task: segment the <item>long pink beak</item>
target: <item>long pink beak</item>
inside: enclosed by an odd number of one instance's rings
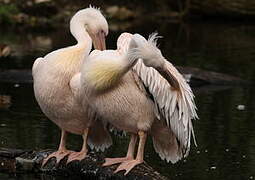
[[[100,50],[104,50],[106,49],[105,36],[104,32],[101,32],[101,31],[95,35],[92,39],[93,39],[93,44],[94,48]]]

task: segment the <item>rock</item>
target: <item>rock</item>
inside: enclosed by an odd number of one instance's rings
[[[11,105],[11,96],[5,95],[0,95],[0,109],[8,109]]]
[[[0,44],[0,59],[2,57],[6,57],[10,55],[11,51],[10,45],[9,47],[7,44]]]
[[[108,7],[106,10],[106,14],[107,12],[108,17],[120,20],[125,20],[130,19],[135,17],[137,15],[132,11],[130,10],[125,7],[114,6],[110,6],[112,7]]]
[[[10,0],[3,0],[3,3],[8,4],[12,1]]]
[[[26,14],[22,13],[18,13],[18,14],[13,16],[13,19],[18,23],[25,23],[29,21],[29,16]]]
[[[247,82],[237,77],[232,76],[225,74],[216,72],[203,70],[198,68],[190,67],[183,67],[177,66],[177,69],[183,74],[189,74],[190,78],[190,81],[193,86],[205,85],[205,84],[224,85],[235,85],[247,83]]]
[[[58,12],[58,10],[57,6],[54,1],[48,0],[37,0],[33,1],[27,1],[27,4],[22,4],[21,12],[27,14],[29,16],[34,16],[38,18],[44,17],[49,18],[53,17],[54,15],[55,17]]]
[[[35,0],[34,2],[35,4],[44,3],[51,2],[51,0]]]
[[[35,49],[40,49],[44,50],[47,49],[51,49],[52,47],[52,39],[50,37],[46,36],[37,36],[33,39],[31,39],[30,44],[31,42],[31,46],[37,48]]]
[[[115,15],[115,13],[116,15],[119,9],[119,7],[117,6],[110,6],[112,7],[108,7],[106,10],[106,13],[111,17]]]
[[[0,148],[0,172],[15,173],[17,168],[16,163],[16,162],[15,158],[22,155],[22,154],[30,152],[30,151],[25,150],[13,149]]]
[[[90,152],[84,160],[80,161],[74,161],[66,165],[67,157],[65,157],[57,166],[55,158],[51,158],[44,167],[41,167],[41,164],[44,158],[48,155],[54,151],[50,150],[34,151],[29,151],[6,149],[0,149],[0,167],[0,171],[17,173],[15,172],[24,173],[29,173],[27,172],[49,174],[55,176],[67,176],[78,177],[86,179],[103,179],[138,180],[148,180],[152,179],[163,180],[167,180],[167,178],[161,175],[152,168],[148,164],[144,163],[133,168],[126,177],[123,172],[120,172],[115,174],[114,171],[118,165],[103,167],[102,164],[104,161],[104,156],[102,153]],[[2,151],[5,153],[1,153]]]
[[[34,165],[34,160],[32,159],[27,159],[20,157],[16,157],[18,158],[14,158],[16,159],[16,163],[19,167],[20,172],[21,171],[25,171],[30,172],[28,171],[33,171]]]
[[[241,17],[247,17],[245,18],[251,17],[255,18],[255,4],[253,0],[202,0],[204,1],[198,0],[190,0],[190,9],[191,13],[196,14],[205,15],[215,17],[223,17],[227,18],[228,17],[232,19],[236,18],[237,19]]]
[[[132,27],[132,23],[131,23],[128,21],[122,21],[118,22],[113,22],[110,24],[109,25],[109,29],[112,31],[127,31],[125,30],[129,28]]]

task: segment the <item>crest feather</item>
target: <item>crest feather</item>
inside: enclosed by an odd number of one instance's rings
[[[100,7],[97,7],[90,4],[89,7],[90,8],[94,9],[101,12]]]
[[[148,39],[148,43],[155,47],[158,47],[157,42],[159,38],[163,38],[163,36],[158,36],[158,34],[159,33],[155,32],[151,34],[150,34]]]

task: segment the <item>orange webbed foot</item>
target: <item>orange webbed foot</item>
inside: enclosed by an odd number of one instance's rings
[[[59,162],[71,153],[74,151],[64,150],[59,150],[55,152],[54,152],[48,156],[48,157],[44,159],[42,163],[42,167],[46,165],[45,164],[49,161],[48,160],[54,157],[56,158],[56,165],[60,163]]]
[[[135,159],[136,160],[132,160],[126,161],[119,165],[118,168],[113,172],[116,173],[120,171],[125,170],[126,170],[125,174],[123,175],[127,175],[135,166],[140,164],[144,162],[143,160],[139,160]]]
[[[130,160],[134,159],[130,157],[123,157],[121,158],[105,158],[105,163],[101,165],[104,166],[111,166],[111,165],[120,163]]]
[[[80,161],[86,158],[87,154],[87,151],[82,151],[78,152],[72,152],[68,157],[67,164],[71,162],[76,160]]]

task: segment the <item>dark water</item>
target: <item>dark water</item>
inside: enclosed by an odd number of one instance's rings
[[[145,153],[145,161],[161,173],[171,179],[194,179],[198,180],[211,179],[220,180],[231,179],[255,179],[255,173],[255,98],[255,88],[252,82],[251,85],[241,86],[210,86],[194,88],[200,119],[194,122],[195,131],[198,147],[193,146],[188,158],[173,165],[162,161],[154,151],[151,141],[147,142]],[[136,32],[146,35],[156,30],[165,37],[159,40],[163,54],[175,64],[180,65],[197,67],[207,70],[211,70],[237,76],[253,82],[255,77],[255,25],[247,24],[200,23],[192,24],[176,24],[168,22],[162,22],[158,24],[145,21],[137,23],[132,27],[125,26],[124,30],[131,32]],[[0,95],[6,95],[12,99],[10,107],[0,106],[0,147],[31,149],[57,148],[60,132],[58,128],[42,114],[34,98],[32,84],[21,84],[1,83],[0,88]],[[26,69],[31,68],[32,62],[36,57],[74,42],[68,31],[51,31],[30,33],[25,31],[8,30],[1,32],[0,42],[10,43],[16,49],[15,58],[0,59],[0,69]],[[116,138],[114,144],[106,153],[112,156],[124,155],[127,149],[128,139],[120,139]],[[8,175],[0,173],[0,179],[8,180],[15,179],[29,180],[36,179],[64,179],[41,175]],[[82,142],[80,137],[71,135],[68,141],[70,148],[78,150]],[[108,45],[113,48],[120,31],[114,31],[109,34]],[[237,105],[245,105],[245,109],[241,111],[237,109]]]

